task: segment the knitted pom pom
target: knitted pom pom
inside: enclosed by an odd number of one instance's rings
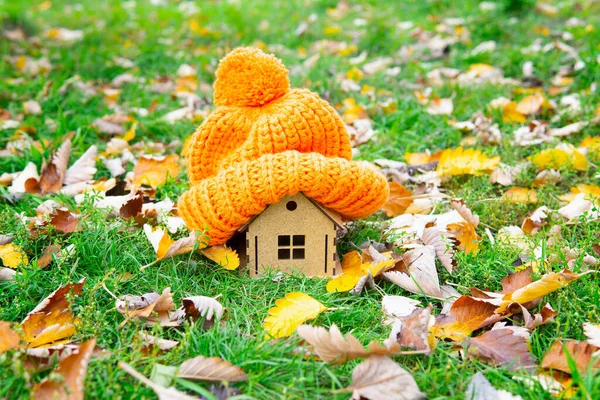
[[[291,89],[287,70],[280,60],[273,55],[267,54],[256,48],[246,47],[233,50],[221,60],[216,72],[216,80],[214,84],[214,101],[216,106],[258,107],[262,106],[286,94]]]

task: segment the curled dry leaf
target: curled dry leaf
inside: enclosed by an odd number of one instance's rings
[[[464,200],[459,198],[460,199],[452,199],[450,202],[451,206],[459,213],[459,215],[472,225],[476,230],[479,224],[480,220],[478,215],[473,213],[468,206]]]
[[[116,301],[116,307],[119,312],[125,315],[126,319],[121,323],[120,327],[124,325],[132,318],[144,318],[145,322],[148,326],[161,325],[165,325],[169,324],[171,317],[171,312],[175,310],[171,292],[169,287],[165,288],[160,296],[154,292],[148,293],[141,296],[135,296],[129,295],[123,296]]]
[[[426,354],[429,354],[436,344],[435,339],[431,332],[431,330],[435,322],[435,318],[431,314],[432,309],[431,305],[426,308],[417,308],[409,316],[400,317],[395,319],[390,336],[390,340],[397,343],[403,348],[410,348],[422,351]]]
[[[178,163],[178,156],[173,154],[165,157],[161,159],[157,159],[149,157],[140,157],[133,171],[134,175],[133,184],[137,187],[144,185],[156,188],[164,183],[167,179],[169,177],[175,178],[181,172],[181,168]]]
[[[184,361],[180,366],[176,377],[192,380],[218,382],[237,382],[249,379],[242,369],[218,357],[212,357],[208,358],[203,356],[198,356]]]
[[[68,164],[71,148],[71,142],[68,138],[53,156],[51,162],[43,166],[39,183],[40,189],[44,192],[58,192],[62,187]]]
[[[449,273],[452,273],[455,265],[454,255],[455,253],[453,248],[455,244],[453,238],[451,238],[447,232],[434,228],[427,228],[423,231],[422,240],[425,245],[434,247],[437,258],[438,258],[443,266],[447,269]]]
[[[144,224],[144,232],[151,243],[156,253],[157,259],[139,269],[143,270],[153,265],[162,260],[193,251],[196,245],[197,239],[195,231],[192,231],[189,236],[174,241],[169,234],[166,229],[156,227],[152,228],[149,224]]]
[[[97,170],[95,166],[95,160],[97,156],[97,147],[93,145],[88,148],[88,150],[65,172],[64,185],[70,185],[80,183],[88,183],[92,181]]]
[[[60,361],[57,369],[49,376],[39,383],[35,385],[32,392],[35,399],[51,400],[56,399],[83,400],[84,396],[83,390],[85,377],[87,370],[88,363],[93,354],[96,341],[94,338],[80,345],[78,351],[72,354]]]
[[[438,338],[443,339],[450,339],[456,342],[460,342],[466,337],[470,335],[473,331],[494,323],[502,319],[502,316],[493,314],[497,307],[493,304],[482,299],[478,299],[468,296],[462,296],[454,302],[451,307],[449,313],[450,318],[444,319],[444,322],[436,324],[432,329],[433,334]]]
[[[60,253],[61,247],[59,244],[50,244],[44,251],[38,260],[37,259],[37,264],[39,268],[44,268],[48,266],[53,259],[53,255],[58,254]]]
[[[327,292],[345,292],[350,291],[354,294],[359,294],[366,283],[372,281],[373,277],[379,276],[383,272],[393,267],[396,263],[389,252],[383,254],[378,252],[373,246],[369,246],[367,249],[363,250],[362,254],[357,251],[353,251],[344,255],[341,262],[342,268],[342,275],[335,277],[328,282],[326,288]]]
[[[311,353],[323,360],[334,364],[340,364],[358,358],[365,358],[373,354],[386,355],[392,355],[423,354],[423,351],[401,351],[399,344],[395,341],[386,341],[384,346],[372,341],[368,344],[368,349],[365,349],[359,341],[349,333],[344,336],[334,323],[329,330],[323,327],[315,327],[307,325],[302,325],[298,327],[297,333],[301,337],[311,346]]]
[[[299,325],[311,319],[316,318],[319,314],[328,308],[310,296],[301,292],[287,293],[284,299],[279,299],[275,302],[275,306],[268,311],[269,315],[265,319],[263,324],[268,336],[275,338],[280,338],[289,336],[295,332]]]
[[[561,371],[570,374],[572,373],[569,364],[566,351],[575,363],[579,372],[584,374],[590,369],[600,369],[600,360],[593,358],[594,353],[600,350],[600,347],[595,346],[586,341],[581,341],[571,340],[565,343],[559,340],[556,340],[542,359],[541,366],[543,368]]]
[[[528,234],[533,234],[540,230],[545,220],[548,216],[548,208],[545,206],[543,206],[538,208],[528,217],[523,221],[521,229]]]
[[[388,217],[392,217],[397,216],[403,214],[406,210],[414,201],[412,195],[411,191],[407,189],[402,185],[398,183],[394,182],[389,182],[389,188],[390,190],[388,200],[382,207],[383,211],[385,212]]]
[[[516,335],[514,331],[510,329],[505,328],[501,329],[491,330],[475,338],[471,338],[467,350],[467,356],[480,359],[480,360],[495,366],[506,366],[509,370],[513,371],[520,368],[531,369],[534,367],[533,357],[529,351],[528,345],[525,338]]]
[[[8,192],[12,194],[33,193],[39,191],[39,183],[40,177],[37,171],[37,168],[35,164],[30,161],[26,166],[23,171],[18,174],[16,178],[13,179],[11,186],[8,187]]]
[[[222,318],[225,310],[223,306],[214,298],[203,296],[193,296],[182,299],[183,308],[186,316],[195,319],[203,317],[207,320],[212,320],[214,318],[218,320]]]
[[[155,336],[150,335],[144,332],[138,332],[145,348],[151,348],[155,347],[163,351],[166,351],[172,349],[180,343],[177,341],[159,338]]]
[[[54,211],[50,220],[50,223],[57,231],[65,233],[71,233],[77,230],[77,225],[78,223],[77,216],[65,208],[59,208]]]
[[[394,400],[398,399],[409,400],[417,400],[426,398],[425,394],[421,392],[416,382],[410,373],[386,356],[382,355],[371,355],[368,359],[356,366],[352,375],[352,385],[343,390],[352,392],[352,400],[368,399],[387,400]]]
[[[540,280],[530,283],[523,287],[511,293],[508,293],[503,297],[502,302],[496,311],[496,313],[504,313],[512,303],[518,303],[522,305],[531,301],[539,299],[545,295],[554,291],[570,283],[584,275],[595,271],[589,271],[584,273],[578,274],[565,269],[559,273],[552,272],[544,275]]]
[[[390,281],[413,293],[420,294],[440,299],[443,299],[439,283],[438,275],[435,266],[435,259],[436,251],[433,246],[423,246],[407,252],[403,255],[404,262],[407,266],[406,272],[393,271],[383,272],[384,277]]]
[[[75,317],[72,313],[68,296],[71,292],[73,296],[81,294],[85,279],[83,279],[76,283],[68,284],[56,290],[43,300],[28,314],[21,324],[25,340],[29,347],[36,347],[58,342],[72,336],[75,332]]]
[[[420,304],[420,301],[412,299],[407,297],[401,296],[393,296],[385,295],[382,300],[382,309],[385,314],[391,317],[402,317],[410,315]]]

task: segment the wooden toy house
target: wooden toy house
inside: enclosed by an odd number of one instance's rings
[[[280,270],[286,272],[298,271],[310,276],[330,276],[340,272],[339,264],[336,249],[336,238],[338,229],[343,229],[341,217],[336,213],[323,207],[302,194],[302,192],[292,196],[286,196],[279,202],[268,207],[239,230],[231,245],[238,250],[242,266],[246,266],[249,270],[252,277],[257,277],[267,270],[271,269]]]

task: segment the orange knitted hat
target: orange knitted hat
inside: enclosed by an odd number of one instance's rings
[[[379,209],[388,198],[388,186],[384,177],[368,164],[351,162],[351,144],[343,123],[334,109],[316,94],[304,89],[290,89],[287,70],[279,59],[254,48],[237,48],[222,59],[217,69],[214,90],[215,109],[194,134],[188,156],[188,172],[192,188],[181,196],[178,202],[180,213],[190,229],[206,230],[212,245],[226,242],[234,233],[271,204],[278,202],[283,196],[302,192],[312,199],[350,219],[368,216]]]

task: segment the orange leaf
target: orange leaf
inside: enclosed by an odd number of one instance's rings
[[[136,186],[146,185],[155,188],[163,184],[167,179],[167,177],[176,177],[181,172],[181,168],[178,163],[178,155],[173,154],[160,159],[145,157],[140,157],[133,171],[134,173],[133,184]]]
[[[474,229],[473,225],[467,222],[461,222],[459,223],[453,223],[448,225],[447,228],[448,232],[456,238],[459,242],[459,248],[464,252],[468,254],[476,254],[478,251],[479,242],[483,239],[479,236],[478,236]]]
[[[512,101],[503,106],[502,113],[502,118],[503,122],[512,123],[510,122],[523,123],[527,121],[526,116],[516,110],[517,106],[516,102]]]
[[[0,321],[0,354],[4,353],[5,351],[13,349],[18,348],[20,343],[20,337],[17,332],[13,331],[9,322]]]
[[[576,365],[579,373],[586,374],[589,368],[600,368],[600,360],[596,360],[592,365],[592,355],[600,349],[600,348],[585,341],[579,341],[571,340],[564,344],[560,340],[556,340],[553,344],[542,360],[541,367],[556,370],[571,374],[572,372],[569,367],[565,351],[569,353]]]
[[[397,216],[403,214],[406,210],[413,202],[412,194],[410,190],[406,189],[403,185],[395,182],[390,182],[389,184],[390,192],[388,200],[382,207],[383,211],[387,214],[388,217],[392,217]]]

